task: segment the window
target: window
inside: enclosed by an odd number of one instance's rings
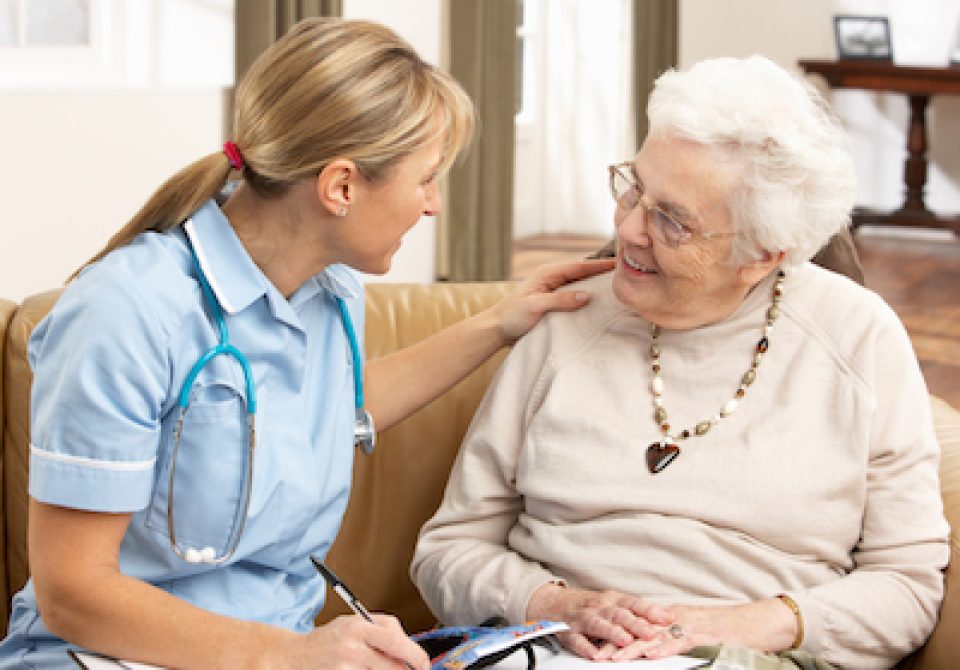
[[[518,46],[517,107],[517,122],[527,124],[532,123],[535,112],[536,85],[537,79],[535,70],[537,57],[537,42],[539,27],[538,9],[540,0],[520,0],[520,23],[517,30]]]
[[[233,84],[233,20],[234,0],[0,0],[0,90],[59,90],[126,89],[140,87],[221,87]]]
[[[27,0],[0,0],[0,47],[16,48],[59,47],[89,47],[92,41],[91,26],[91,0]]]

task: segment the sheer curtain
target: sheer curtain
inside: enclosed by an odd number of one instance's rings
[[[517,154],[515,239],[544,234],[613,235],[613,204],[608,192],[606,166],[633,157],[646,134],[645,103],[656,76],[678,62],[678,0],[596,0],[588,4],[573,0],[534,0],[538,10],[534,21],[537,85],[533,122],[537,127],[533,133],[520,124]]]
[[[539,119],[542,126],[539,234],[569,233],[604,236],[613,234],[613,203],[607,187],[607,165],[631,158],[635,151],[635,134],[631,95],[631,0],[594,0],[587,4],[579,0],[548,0],[541,3],[542,83]]]

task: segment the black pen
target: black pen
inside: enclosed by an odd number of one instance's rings
[[[367,622],[374,623],[372,616],[369,612],[349,589],[344,582],[337,577],[336,574],[315,557],[311,556],[310,558],[317,570],[337,594],[349,607],[354,613],[364,618]]]
[[[369,612],[346,585],[333,571],[317,558],[311,555],[310,558],[316,569],[337,594],[348,606],[354,613],[362,617],[365,621],[375,624],[374,620]],[[413,670],[413,666],[404,660],[404,664],[408,670]]]

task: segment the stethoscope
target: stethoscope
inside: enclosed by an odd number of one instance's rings
[[[201,355],[188,372],[178,396],[179,411],[173,435],[167,506],[167,525],[171,545],[176,555],[189,563],[223,564],[232,557],[238,546],[248,515],[253,479],[254,452],[256,443],[255,416],[257,407],[255,383],[249,362],[243,353],[229,343],[229,335],[222,309],[215,297],[192,246],[190,247],[204,299],[211,309],[219,331],[219,343]],[[230,536],[224,553],[218,556],[215,549],[209,546],[203,548],[183,547],[177,542],[173,507],[176,466],[185,417],[190,405],[190,392],[201,370],[219,355],[231,356],[238,362],[242,370],[245,382],[248,441],[242,464],[241,502],[237,506]],[[375,430],[372,417],[364,408],[363,395],[362,361],[354,327],[345,301],[336,295],[341,319],[350,347],[353,364],[355,400],[354,442],[367,454],[372,453],[375,445]]]

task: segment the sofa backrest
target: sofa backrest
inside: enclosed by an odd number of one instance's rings
[[[452,463],[473,414],[502,359],[502,352],[432,404],[378,436],[377,450],[369,457],[357,454],[351,497],[340,532],[328,559],[331,566],[371,609],[396,613],[408,631],[424,630],[435,622],[409,578],[408,569],[419,528],[438,506]],[[22,587],[28,576],[26,539],[30,372],[26,357],[26,345],[31,330],[53,304],[60,292],[52,292],[32,297],[14,310],[13,304],[0,300],[0,343],[4,343],[0,381],[0,433],[3,437],[2,479],[0,553],[0,587],[6,606],[0,608],[0,630],[5,630],[11,596]],[[509,283],[401,285],[374,284],[367,287],[366,318],[366,352],[371,359],[413,343],[496,302],[509,290]],[[947,592],[939,623],[926,646],[897,667],[901,670],[949,670],[960,656],[960,565],[954,560],[947,570]],[[950,539],[952,555],[960,553],[960,412],[934,397],[933,414],[942,451],[940,471],[945,512],[952,526]],[[345,606],[332,596],[318,618],[321,622],[348,611]]]
[[[464,433],[504,354],[499,354],[431,405],[379,435],[377,448],[370,457],[357,452],[352,491],[344,522],[329,558],[330,566],[346,581],[369,608],[396,613],[411,631],[429,627],[434,621],[407,574],[418,530],[438,506],[452,463]],[[0,630],[5,630],[11,596],[23,586],[29,575],[26,534],[28,501],[27,474],[29,459],[29,405],[32,377],[26,355],[28,336],[61,294],[58,290],[28,298],[8,320],[14,304],[0,303],[0,323],[8,326],[3,362],[4,384],[0,389],[6,422],[3,438],[2,482],[3,546],[0,563],[1,591],[7,607],[0,607]],[[367,287],[365,337],[367,358],[375,358],[411,344],[498,301],[509,290],[509,283],[415,285],[373,284]],[[317,620],[324,621],[347,611],[337,598],[328,598],[327,605]]]

